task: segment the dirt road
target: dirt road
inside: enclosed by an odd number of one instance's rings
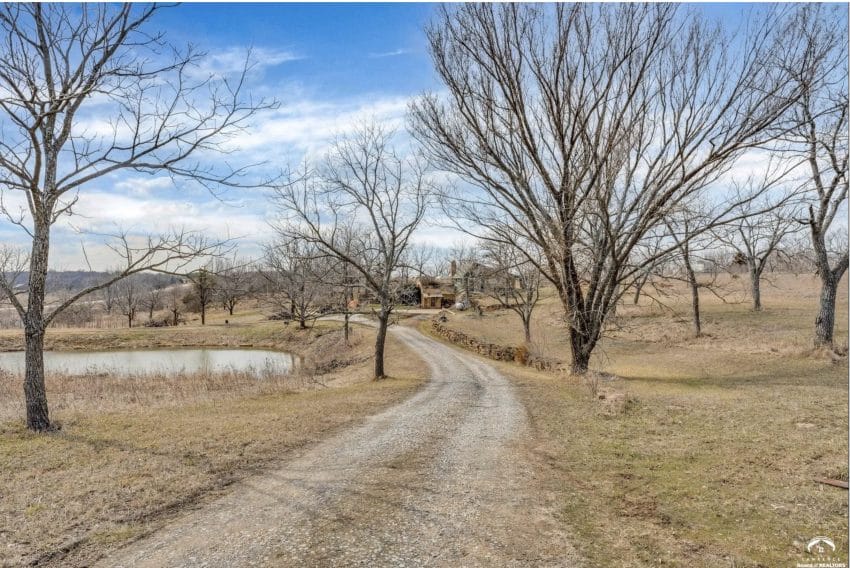
[[[227,495],[179,519],[172,524],[102,560],[97,566],[150,567],[325,566],[573,566],[579,563],[539,492],[522,448],[527,432],[525,411],[515,397],[510,382],[490,366],[466,354],[428,338],[413,329],[398,327],[392,331],[430,362],[431,380],[411,399],[369,419],[364,425],[318,444],[275,471],[244,482]]]

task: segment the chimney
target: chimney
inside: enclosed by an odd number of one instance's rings
[[[456,260],[452,260],[450,266],[450,276],[454,277],[457,271],[457,264]]]

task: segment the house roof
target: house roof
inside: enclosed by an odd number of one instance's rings
[[[454,291],[442,288],[425,288],[421,290],[422,297],[438,297],[453,296],[455,295]]]

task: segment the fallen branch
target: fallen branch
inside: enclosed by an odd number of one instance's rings
[[[818,483],[829,485],[845,489],[848,489],[848,482],[846,481],[837,480],[825,478],[814,478],[814,481]]]

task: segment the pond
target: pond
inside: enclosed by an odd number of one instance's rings
[[[129,350],[74,352],[45,351],[44,356],[46,373],[75,375],[94,374],[130,375],[196,373],[248,372],[259,377],[289,373],[297,362],[293,355],[282,352],[248,349],[156,349],[152,350]],[[0,370],[22,375],[24,368],[24,352],[0,352]]]

